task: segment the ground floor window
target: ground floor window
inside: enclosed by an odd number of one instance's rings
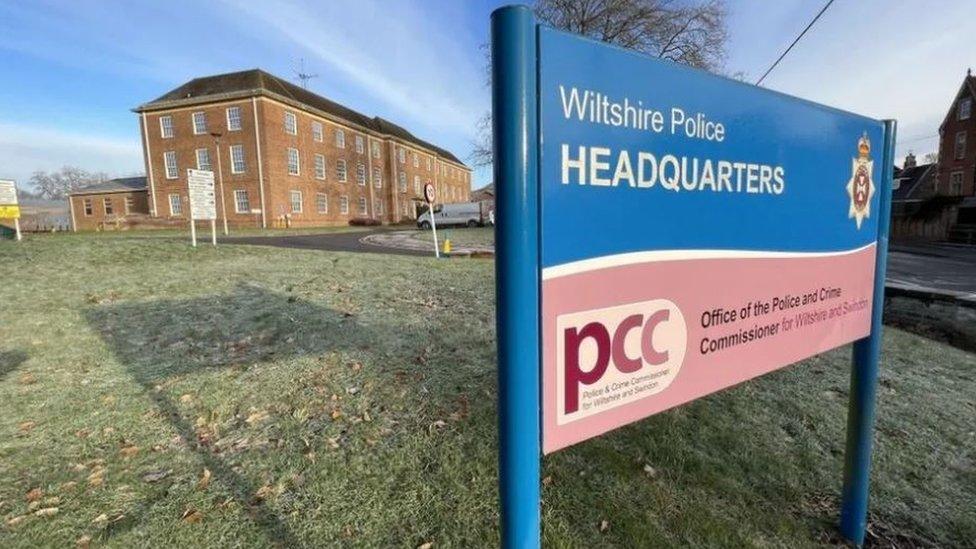
[[[235,213],[249,213],[250,210],[249,199],[247,191],[242,189],[234,190],[235,204]]]
[[[83,200],[84,216],[93,216],[93,204],[91,198],[87,198]]]
[[[374,203],[374,210],[375,214],[380,215],[384,214],[383,213],[383,201],[381,200],[375,200]]]
[[[173,216],[177,216],[182,215],[182,205],[181,200],[179,194],[170,194],[169,197],[170,214]]]
[[[290,197],[291,209],[292,213],[302,213],[302,195],[301,191],[294,190],[290,192]]]
[[[349,201],[347,196],[344,195],[340,197],[340,214],[349,214]]]
[[[328,196],[324,193],[317,193],[316,198],[316,202],[317,212],[321,214],[328,213]]]
[[[366,198],[361,197],[358,202],[359,208],[359,214],[362,215],[366,215],[367,213],[367,202]]]

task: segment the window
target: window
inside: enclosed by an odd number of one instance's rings
[[[345,147],[345,136],[344,131],[340,129],[336,129],[335,134],[335,143],[337,148],[344,149]]]
[[[85,198],[83,201],[84,215],[87,217],[93,215],[93,204],[91,198]]]
[[[359,214],[362,215],[366,215],[367,213],[367,202],[365,197],[360,197],[358,201]]]
[[[363,163],[358,163],[357,166],[357,174],[356,172],[357,183],[361,186],[366,186],[366,169]]]
[[[226,109],[227,127],[228,131],[241,131],[241,111],[240,107],[234,106]]]
[[[955,141],[954,158],[957,160],[961,160],[965,158],[967,135],[967,131],[961,131],[956,134]]]
[[[420,195],[421,193],[421,183],[420,176],[415,174],[414,179],[414,190],[415,194]]]
[[[949,194],[954,195],[958,195],[962,194],[963,171],[957,171],[950,173],[949,178]]]
[[[193,131],[194,135],[199,135],[207,133],[206,113],[202,112],[193,112],[192,115],[192,119]]]
[[[406,173],[401,171],[399,175],[398,187],[400,192],[406,192],[407,183],[406,182]]]
[[[292,213],[302,213],[302,195],[301,191],[296,190],[292,190],[290,193],[290,199],[291,209]]]
[[[336,166],[337,178],[339,182],[343,182],[343,183],[347,181],[347,169],[346,160],[342,159],[338,159]]]
[[[380,158],[380,145],[377,141],[373,141],[371,142],[371,146],[372,154],[373,158]]]
[[[170,212],[171,216],[177,216],[182,215],[182,205],[181,200],[179,194],[169,194],[169,202]]]
[[[297,135],[297,119],[294,113],[288,112],[284,112],[284,128],[287,133],[293,135]]]
[[[364,144],[363,137],[358,134],[355,138],[355,146],[357,154],[363,154],[364,150]]]
[[[340,198],[340,213],[346,215],[349,213],[349,205],[348,196],[342,195]]]
[[[316,204],[317,212],[321,214],[328,213],[328,198],[327,194],[323,193],[316,193]]]
[[[426,167],[427,171],[431,171],[432,167],[432,161],[430,157],[427,157],[426,160]]]
[[[170,138],[174,137],[174,133],[172,120],[172,116],[161,116],[159,119],[161,135],[162,138]]]
[[[235,174],[240,174],[246,172],[246,165],[245,163],[243,145],[233,145],[229,146],[232,163],[231,168],[231,172]]]
[[[324,138],[323,137],[323,127],[321,123],[322,122],[314,121],[311,124],[313,140],[317,142],[322,142]]]
[[[401,146],[398,151],[398,160],[401,164],[405,163],[405,151]]]
[[[294,148],[287,148],[287,159],[288,165],[287,169],[289,175],[300,175],[300,163],[298,150]]]
[[[415,152],[412,153],[413,167],[415,168],[419,168],[419,155]]]
[[[958,120],[964,120],[969,119],[971,115],[972,105],[972,97],[967,97],[960,101],[958,108]]]
[[[382,188],[382,174],[380,168],[373,168],[373,172],[372,177],[375,188]]]
[[[314,159],[314,166],[315,178],[323,181],[326,177],[326,166],[325,157],[320,154],[315,154]]]
[[[135,202],[134,197],[130,196],[126,196],[124,200],[124,206],[125,214],[130,214],[133,210],[135,206]]]
[[[106,216],[113,215],[114,211],[113,203],[111,198],[105,197],[107,198],[103,198],[103,205]]]
[[[166,151],[164,154],[164,161],[166,177],[168,179],[176,179],[178,176],[178,171],[175,151]]]
[[[196,150],[196,161],[198,170],[212,171],[212,166],[209,153],[209,150],[205,148],[201,148]]]
[[[235,207],[235,213],[250,213],[250,208],[249,199],[247,191],[242,189],[238,189],[234,191]]]
[[[374,200],[374,211],[376,215],[382,215],[383,213],[383,201],[379,199],[375,199],[377,200]]]

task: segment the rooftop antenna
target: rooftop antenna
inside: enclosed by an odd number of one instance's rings
[[[302,88],[307,89],[308,87],[308,81],[319,76],[318,74],[311,74],[305,72],[305,67],[304,58],[300,58],[300,68],[298,71],[294,71],[296,76],[301,82]]]

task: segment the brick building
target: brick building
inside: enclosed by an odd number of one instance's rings
[[[378,117],[370,118],[259,69],[194,79],[133,110],[139,115],[147,177],[148,211],[152,217],[177,220],[188,216],[186,170],[191,168],[215,171],[219,220],[226,215],[230,225],[271,227],[346,224],[353,218],[367,218],[389,223],[416,217],[416,206],[426,182],[435,185],[439,202],[467,202],[471,189],[471,170],[451,153],[416,137],[404,128]]]
[[[130,225],[133,219],[146,217],[149,212],[146,177],[118,178],[71,192],[68,198],[69,212],[72,230],[99,230],[116,227],[122,224]]]
[[[937,192],[942,195],[970,197],[976,195],[976,111],[973,106],[976,101],[976,78],[968,70],[966,76],[940,127],[939,162]]]

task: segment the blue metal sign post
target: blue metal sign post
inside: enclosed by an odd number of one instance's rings
[[[890,211],[895,125],[827,107],[538,25],[530,8],[515,5],[492,13],[494,179],[496,186],[496,288],[499,401],[499,490],[503,547],[539,547],[541,536],[541,458],[546,454],[845,344],[855,342],[840,531],[858,545],[864,540]]]

